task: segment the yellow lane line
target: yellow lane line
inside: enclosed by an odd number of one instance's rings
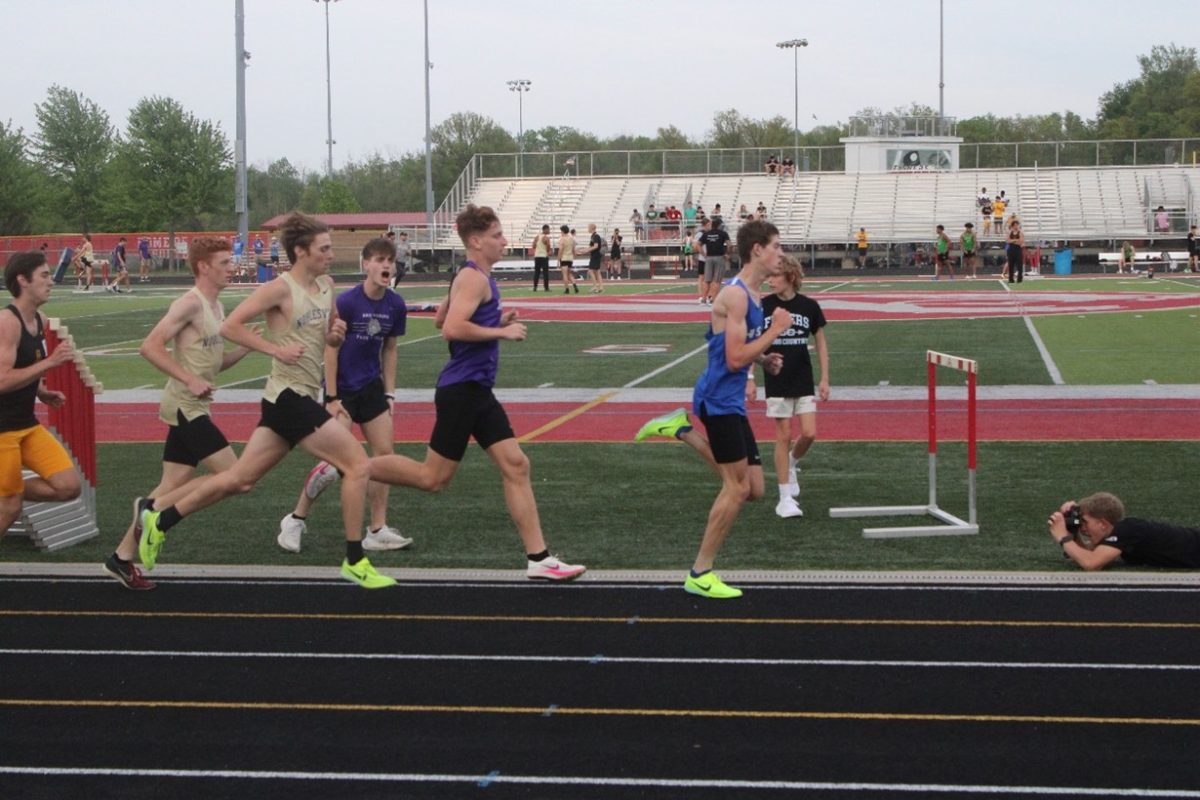
[[[583,624],[736,625],[827,626],[1030,628],[1199,630],[1200,622],[1143,622],[1055,620],[998,620],[807,618],[747,618],[588,616],[511,615],[375,613],[221,612],[46,610],[0,610],[0,618],[39,617],[87,618],[212,619],[304,621],[313,620],[412,622],[484,622],[551,624],[570,623]]]
[[[683,709],[501,706],[402,704],[351,704],[210,701],[42,699],[28,698],[0,698],[0,707],[51,708],[133,708],[256,711],[297,711],[391,713],[417,713],[635,717],[852,721],[1012,723],[1165,726],[1200,727],[1200,719],[1192,718],[1065,716],[1059,715],[962,714],[714,709]]]
[[[545,424],[538,428],[523,435],[518,438],[518,443],[526,443],[562,425],[578,416],[607,401],[619,394],[619,390],[614,390],[604,394],[589,402]]]

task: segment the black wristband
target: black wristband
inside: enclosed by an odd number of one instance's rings
[[[1073,540],[1074,536],[1072,534],[1068,534],[1056,540],[1060,546],[1065,546],[1066,543]]]
[[[324,404],[328,404],[335,401],[340,401],[340,397],[336,395],[326,395],[324,400]]]

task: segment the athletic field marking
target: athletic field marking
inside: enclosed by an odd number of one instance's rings
[[[698,354],[706,350],[708,346],[707,342],[669,363],[625,384],[620,388],[632,388],[680,364]]]
[[[1024,322],[1054,385],[1064,385],[1065,382],[1047,347],[1038,333],[1032,318],[1028,315],[1023,315]]]
[[[847,285],[851,285],[855,282],[851,281],[842,281],[833,284],[827,287],[822,288],[815,293],[819,294],[824,293]]]
[[[1138,671],[1200,671],[1200,664],[1151,664],[1084,662],[1062,662],[928,661],[918,660],[752,658],[645,657],[606,656],[601,654],[584,656],[501,655],[412,653],[368,653],[265,651],[92,650],[59,648],[50,649],[0,648],[0,656],[70,657],[82,656],[219,659],[272,659],[433,662],[487,662],[663,665],[672,667],[694,665],[712,666],[897,668],[940,669],[1037,670],[1076,669]]]
[[[529,442],[541,435],[558,427],[618,395],[620,390],[612,390],[582,405],[519,437],[517,442],[522,443]]]
[[[225,389],[266,380],[270,376],[268,374],[219,385],[217,389]],[[423,342],[434,339],[438,339],[442,338],[440,333],[411,340],[402,341],[397,343],[397,347],[407,346]]]
[[[558,706],[555,716],[733,719],[827,720],[840,721],[1014,723],[1080,725],[1107,725],[1200,727],[1200,719],[1190,718],[1076,716],[1072,715],[969,714],[728,709],[618,708]],[[114,699],[106,700],[82,699],[0,698],[0,707],[41,708],[115,708],[126,710],[134,708],[255,711],[300,711],[413,714],[418,713],[519,715],[544,715],[546,706],[505,706],[422,704],[308,703]]]
[[[769,790],[839,792],[869,792],[882,797],[892,793],[1016,795],[1163,798],[1200,798],[1200,791],[1171,789],[1078,787],[1058,786],[786,781],[715,779],[681,779],[591,776],[549,776],[506,774],[496,771],[487,774],[326,772],[207,769],[201,770],[86,767],[0,766],[0,774],[46,777],[128,777],[139,778],[323,781],[387,783],[461,783],[476,786],[491,784],[546,786],[589,786],[658,789],[728,789],[736,797],[740,791]]]
[[[584,616],[451,614],[319,613],[284,612],[205,612],[38,610],[0,610],[0,618],[55,618],[186,619],[350,621],[511,623],[543,624],[628,624],[628,616]],[[1189,630],[1200,630],[1200,622],[1120,622],[1061,620],[954,620],[920,619],[753,618],[659,617],[639,616],[638,624],[687,625],[763,625],[796,626],[1022,628]]]

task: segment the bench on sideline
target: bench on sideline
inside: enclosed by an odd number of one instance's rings
[[[1160,266],[1173,271],[1178,270],[1186,270],[1189,262],[1189,254],[1185,251],[1165,251],[1169,260],[1163,261],[1162,256],[1163,251],[1156,251],[1152,250],[1136,251],[1133,258],[1133,266],[1143,265],[1148,266]],[[1121,252],[1102,252],[1098,254],[1098,261],[1104,267],[1111,263],[1119,266],[1121,261]]]

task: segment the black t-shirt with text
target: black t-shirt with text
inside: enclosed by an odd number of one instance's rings
[[[815,395],[814,371],[808,348],[810,339],[818,330],[827,324],[818,302],[800,293],[786,302],[774,294],[763,296],[762,304],[764,317],[769,320],[776,307],[782,307],[792,315],[792,326],[774,340],[767,353],[780,353],[784,360],[783,367],[778,375],[765,374],[765,392],[767,397],[784,397],[793,398]]]
[[[602,262],[604,241],[598,233],[594,233],[590,235],[589,246],[592,248],[589,253],[589,268],[594,269],[598,269]]]
[[[726,253],[726,247],[730,239],[728,232],[723,228],[714,231],[712,230],[704,233],[701,240],[704,251],[708,256],[724,256]]]
[[[1126,564],[1176,568],[1200,568],[1200,529],[1187,528],[1144,519],[1128,517],[1115,524],[1112,533],[1100,543],[1121,549],[1121,558]]]

